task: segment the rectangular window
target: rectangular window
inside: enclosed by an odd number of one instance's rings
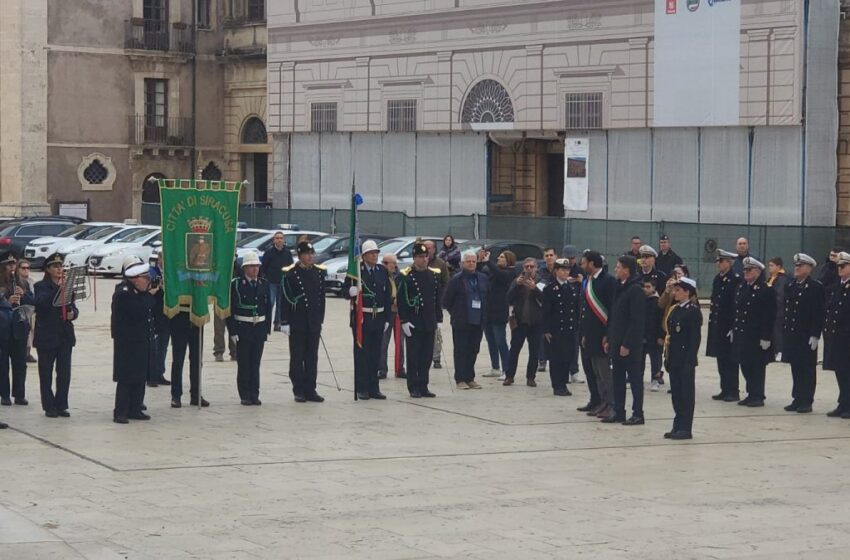
[[[265,20],[265,0],[248,0],[248,12],[247,16],[249,21],[261,21]]]
[[[601,92],[589,92],[585,93],[572,93],[566,94],[566,129],[601,129],[603,126],[603,113],[602,108],[603,96]]]
[[[314,132],[337,132],[337,103],[333,102],[327,103],[313,103],[311,106],[311,130]]]
[[[389,100],[387,103],[387,130],[391,132],[412,132],[416,131],[417,119],[417,101],[414,99],[405,99],[401,100]]]
[[[197,0],[196,13],[197,19],[196,23],[198,29],[202,29],[207,30],[211,29],[211,6],[212,0]]]
[[[145,79],[144,84],[145,88],[144,109],[145,140],[151,142],[164,142],[167,135],[167,99],[168,87],[167,80],[159,79]]]

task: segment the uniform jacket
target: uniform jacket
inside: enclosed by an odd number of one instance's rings
[[[439,269],[429,267],[421,271],[409,266],[401,272],[401,280],[398,290],[398,315],[401,323],[410,323],[420,332],[436,332],[437,324],[443,321],[442,306],[441,308],[443,286],[440,277],[441,273]]]
[[[728,355],[732,350],[732,345],[727,336],[729,332],[733,330],[735,321],[735,298],[738,286],[742,281],[740,275],[731,270],[725,274],[717,274],[713,281],[710,307],[708,331],[706,355],[712,357]]]
[[[665,274],[669,277],[671,276],[674,266],[683,264],[683,259],[671,249],[666,253],[659,252],[656,258],[656,268]]]
[[[759,279],[751,285],[746,282],[741,282],[736,292],[735,307],[736,307],[733,344],[737,355],[740,361],[761,359],[773,350],[763,351],[760,347],[760,340],[771,340],[774,325],[776,301],[774,291],[763,280]]]
[[[656,268],[652,268],[648,273],[645,273],[640,269],[637,275],[641,276],[643,282],[650,280],[654,283],[657,293],[662,293],[666,288],[666,284],[668,279],[668,275]]]
[[[284,269],[284,273],[281,285],[284,298],[281,309],[282,325],[290,325],[291,330],[299,331],[320,332],[323,323],[325,314],[325,289],[326,269],[319,265],[314,265],[308,268],[296,263]]]
[[[699,345],[701,340],[702,314],[698,305],[690,301],[682,305],[675,305],[668,316],[667,321],[668,336],[667,343],[667,355],[666,366],[668,370],[676,371],[693,369],[697,366]]]
[[[578,331],[579,325],[581,294],[581,288],[578,282],[566,282],[562,284],[557,280],[552,280],[543,291],[543,333],[548,334],[555,334],[574,333]]]
[[[391,281],[387,269],[378,262],[374,267],[371,275],[365,263],[360,262],[360,270],[362,291],[363,313],[363,329],[371,331],[383,331],[386,323],[390,323],[392,316],[392,306],[393,302]],[[343,285],[342,292],[347,299],[352,300],[349,294],[349,288],[356,285],[356,281],[348,276]],[[354,329],[356,317],[356,308],[352,301],[350,316],[350,326]]]
[[[810,277],[801,282],[793,278],[785,287],[784,296],[783,361],[788,363],[807,360],[815,364],[817,357],[817,350],[811,350],[809,343],[810,337],[820,338],[823,329],[826,300],[824,286]]]
[[[850,369],[850,356],[848,356],[848,348],[850,348],[850,281],[843,283],[839,281],[826,307],[824,329],[824,345],[823,366],[824,370],[843,371]]]
[[[59,348],[64,345],[75,346],[76,340],[73,322],[78,316],[78,310],[73,300],[62,306],[54,306],[53,304],[60,287],[47,278],[35,283],[35,297],[36,323],[34,334],[33,346],[39,349],[51,350]],[[63,319],[63,309],[65,317]]]
[[[294,261],[289,248],[285,245],[279,250],[272,246],[264,252],[260,272],[260,276],[264,277],[269,283],[276,284],[280,284],[283,276],[283,269],[292,265]]]
[[[31,320],[32,310],[35,303],[34,295],[28,283],[24,282],[16,282],[16,285],[20,287],[23,291],[19,305],[13,305],[9,303],[11,311],[11,328],[9,333],[0,335],[0,339],[4,341],[10,338],[20,341],[28,338],[31,327]],[[8,293],[4,299],[8,300]]]
[[[144,383],[154,363],[155,349],[155,317],[156,299],[151,293],[138,291],[130,282],[125,280],[117,285],[112,297],[111,334],[114,341],[113,381],[132,384]]]
[[[496,264],[490,261],[486,261],[478,264],[478,270],[488,276],[489,280],[489,291],[486,312],[486,318],[488,323],[494,323],[507,324],[509,316],[509,307],[507,299],[507,293],[512,281],[516,275],[515,269],[511,267],[501,268]]]
[[[264,278],[258,277],[254,286],[244,275],[231,280],[231,313],[226,322],[229,335],[265,341],[271,328],[270,284]],[[236,317],[250,318],[251,322],[236,319]]]
[[[601,357],[606,356],[603,346],[603,338],[607,337],[610,316],[613,306],[613,299],[618,283],[615,278],[603,271],[592,282],[593,292],[608,314],[608,320],[604,321],[597,316],[591,308],[589,302],[590,294],[588,289],[591,278],[585,278],[581,295],[580,326],[580,337],[585,339],[584,349],[589,352],[595,357]]]
[[[642,355],[645,320],[645,296],[641,286],[640,273],[618,284],[614,296],[613,307],[610,316],[608,334],[611,356],[619,356],[619,348],[624,345],[630,352],[630,358],[635,359]]]
[[[489,279],[485,274],[478,272],[467,273],[463,271],[453,276],[447,285],[442,300],[442,305],[449,313],[451,317],[451,325],[455,327],[463,327],[469,325],[468,316],[471,296],[468,285],[468,276],[474,276],[477,280],[479,300],[481,307],[481,321],[477,326],[482,327],[486,324],[487,314],[487,307],[489,303]]]

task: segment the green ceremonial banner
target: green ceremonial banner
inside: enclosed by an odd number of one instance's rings
[[[223,319],[230,314],[230,286],[234,261],[240,190],[242,183],[228,183],[217,181],[160,179],[162,244],[164,287],[164,312],[169,317],[175,316],[182,306],[191,308],[190,317],[193,324],[201,326],[209,321],[209,303],[214,303],[216,314]]]

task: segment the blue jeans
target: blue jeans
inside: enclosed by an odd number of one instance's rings
[[[270,298],[269,305],[272,310],[273,308],[273,325],[278,327],[281,323],[281,307],[279,304],[281,297],[281,285],[279,284],[269,283],[269,288]]]
[[[490,356],[492,369],[496,370],[500,369],[500,363],[503,370],[508,368],[509,360],[509,348],[507,343],[506,330],[507,323],[496,323],[490,322],[485,325],[484,333],[487,341]]]

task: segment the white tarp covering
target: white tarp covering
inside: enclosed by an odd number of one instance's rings
[[[590,164],[589,153],[590,141],[587,137],[565,138],[564,193],[564,210],[581,211],[586,211],[588,207],[589,171]]]

